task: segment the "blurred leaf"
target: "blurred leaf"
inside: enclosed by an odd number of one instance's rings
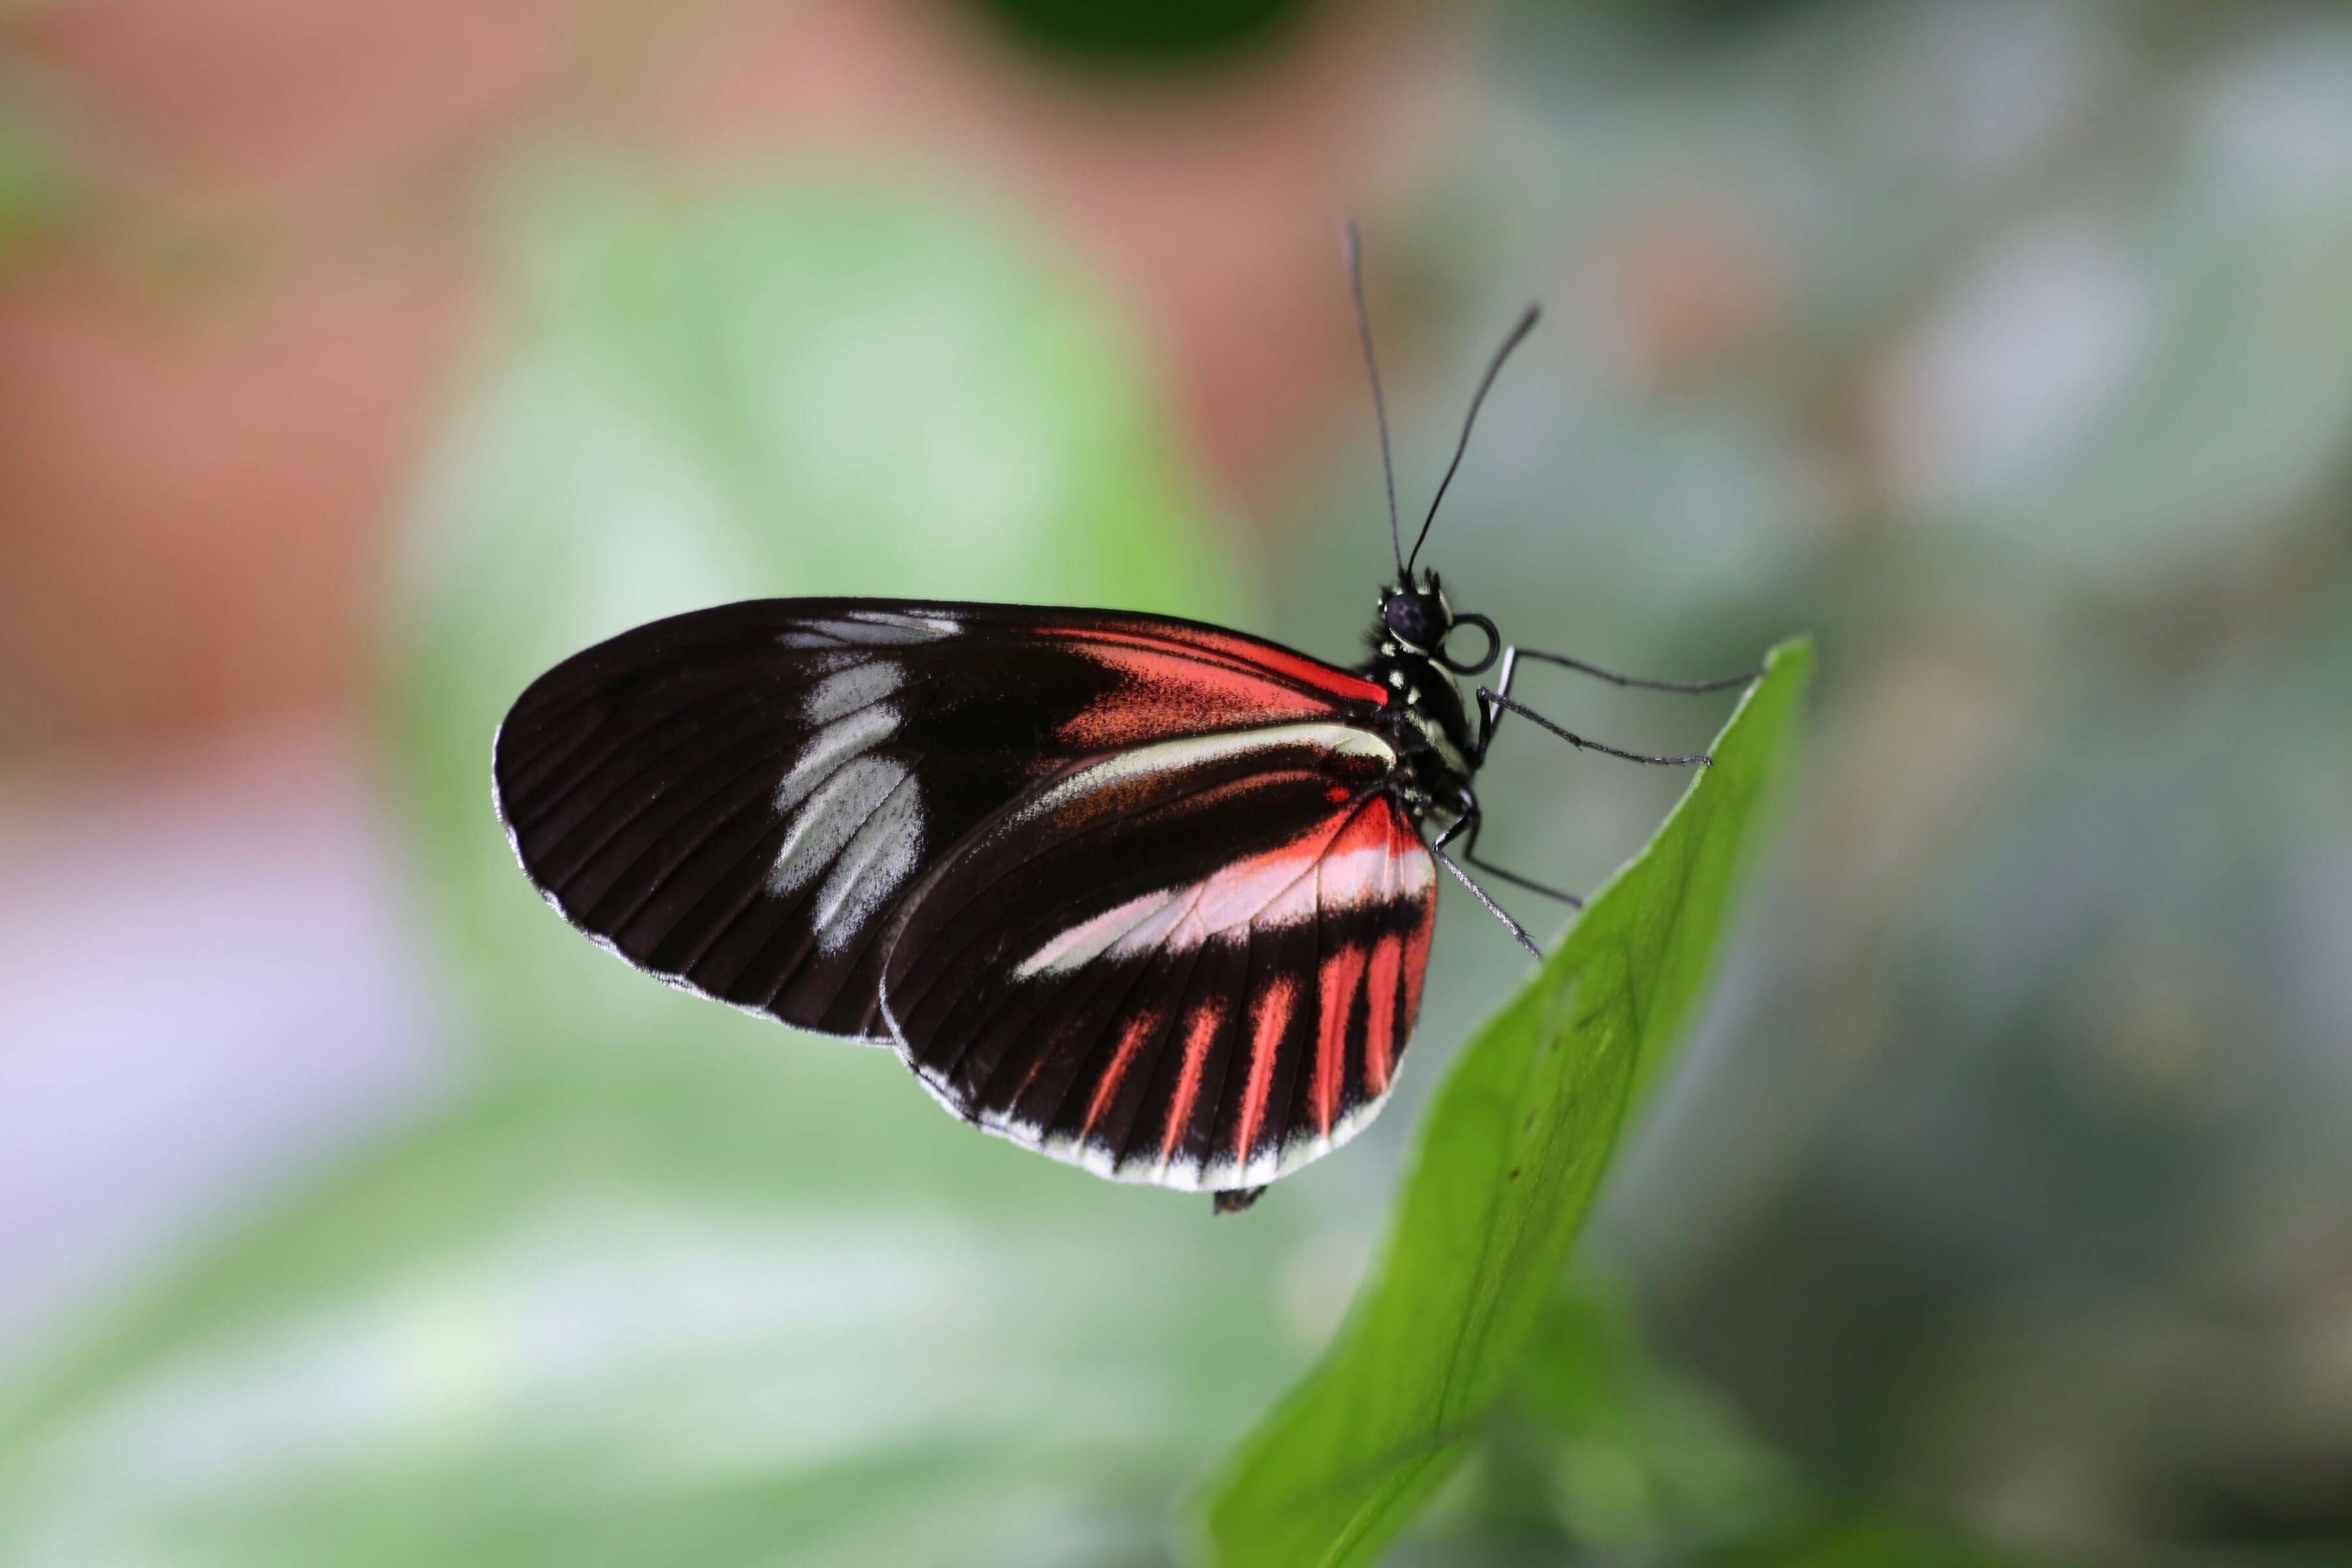
[[[1626,1304],[1597,1279],[1580,1278],[1552,1296],[1517,1369],[1508,1406],[1549,1439],[1549,1507],[1572,1539],[1597,1546],[1643,1542],[1727,1542],[1786,1531],[1808,1513],[1812,1500],[1789,1463],[1754,1434],[1718,1394],[1660,1363],[1649,1352]]]
[[[1386,1253],[1323,1362],[1232,1454],[1206,1489],[1203,1519],[1213,1560],[1223,1564],[1331,1564],[1370,1561],[1460,1460],[1495,1406],[1557,1283],[1636,1089],[1656,1068],[1702,990],[1759,807],[1790,752],[1812,652],[1801,640],[1780,646],[1715,745],[1715,765],[1703,772],[1651,843],[1601,890],[1538,973],[1464,1051],[1433,1103]]]
[[[1736,1551],[1705,1560],[1715,1568],[2027,1568],[2039,1560],[2014,1552],[1942,1534],[1903,1521],[1865,1515],[1837,1520],[1770,1545]]]
[[[63,213],[68,202],[68,185],[47,141],[11,111],[7,103],[10,75],[0,61],[0,267],[14,259],[17,251],[35,239]]]
[[[929,1215],[887,1196],[758,1203],[689,1192],[639,1154],[599,1149],[562,1115],[510,1104],[458,1121],[365,1166],[202,1268],[47,1396],[0,1415],[0,1560],[12,1563],[278,1564],[907,1563],[1157,1562],[1165,1497],[1278,1366],[1261,1325],[1268,1232],[1240,1235],[1192,1207],[1088,1214],[1062,1205],[948,1205]]]

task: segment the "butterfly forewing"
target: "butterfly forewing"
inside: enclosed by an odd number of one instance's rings
[[[891,943],[882,987],[887,1015],[916,1071],[949,1106],[991,1130],[1117,1178],[1217,1190],[1261,1184],[1343,1142],[1385,1099],[1416,1014],[1434,908],[1433,861],[1383,786],[1397,759],[1378,733],[1328,721],[1276,725],[1156,742],[1063,771],[981,826],[912,894]]]
[[[720,606],[640,626],[560,664],[523,693],[499,731],[494,769],[497,801],[526,873],[565,917],[639,966],[698,991],[812,1028],[856,1037],[887,1039],[877,1005],[886,945],[914,889],[947,861],[967,836],[1045,781],[1106,754],[1243,727],[1342,720],[1380,707],[1381,688],[1286,648],[1195,623],[1107,612],[919,602],[773,599]]]

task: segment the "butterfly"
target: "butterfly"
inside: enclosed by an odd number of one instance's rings
[[[565,659],[530,685],[503,721],[493,747],[495,803],[524,873],[565,920],[629,963],[679,987],[804,1028],[894,1049],[945,1107],[987,1131],[1110,1178],[1213,1193],[1219,1213],[1246,1207],[1268,1184],[1349,1141],[1392,1092],[1422,1000],[1442,867],[1538,958],[1538,948],[1469,869],[1576,905],[1577,898],[1482,860],[1475,778],[1507,713],[1593,752],[1667,766],[1707,762],[1626,752],[1577,735],[1510,696],[1519,661],[1547,661],[1625,686],[1705,692],[1746,682],[1634,680],[1556,653],[1506,647],[1490,618],[1454,610],[1435,571],[1414,566],[1490,385],[1539,314],[1529,306],[1489,363],[1412,552],[1402,550],[1385,415],[1351,225],[1347,268],[1381,436],[1396,578],[1381,590],[1368,662],[1346,668],[1243,633],[1171,617],[1109,610],[865,598],[769,599],[722,605],[643,625]],[[1498,679],[1466,708],[1455,682],[1500,664]],[[1465,628],[1479,635],[1474,658],[1451,649]]]

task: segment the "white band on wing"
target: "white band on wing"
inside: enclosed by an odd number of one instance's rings
[[[1016,980],[1073,970],[1099,958],[1119,959],[1157,950],[1185,951],[1242,929],[1307,922],[1331,910],[1387,901],[1415,901],[1433,880],[1426,856],[1399,856],[1383,846],[1366,846],[1321,854],[1326,839],[1306,840],[1223,867],[1199,881],[1141,895],[1073,927],[1046,942],[1014,971]]]
[[[1378,733],[1349,725],[1317,722],[1221,731],[1132,748],[1081,769],[1041,794],[1017,813],[1013,821],[1024,821],[1052,812],[1071,800],[1097,793],[1124,778],[1208,763],[1262,750],[1304,745],[1330,753],[1363,758],[1392,768],[1397,753]]]

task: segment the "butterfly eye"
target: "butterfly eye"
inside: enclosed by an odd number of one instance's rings
[[[1382,620],[1388,631],[1407,647],[1424,651],[1434,648],[1444,640],[1450,625],[1441,603],[1434,595],[1417,593],[1400,593],[1388,599],[1382,608]]]

